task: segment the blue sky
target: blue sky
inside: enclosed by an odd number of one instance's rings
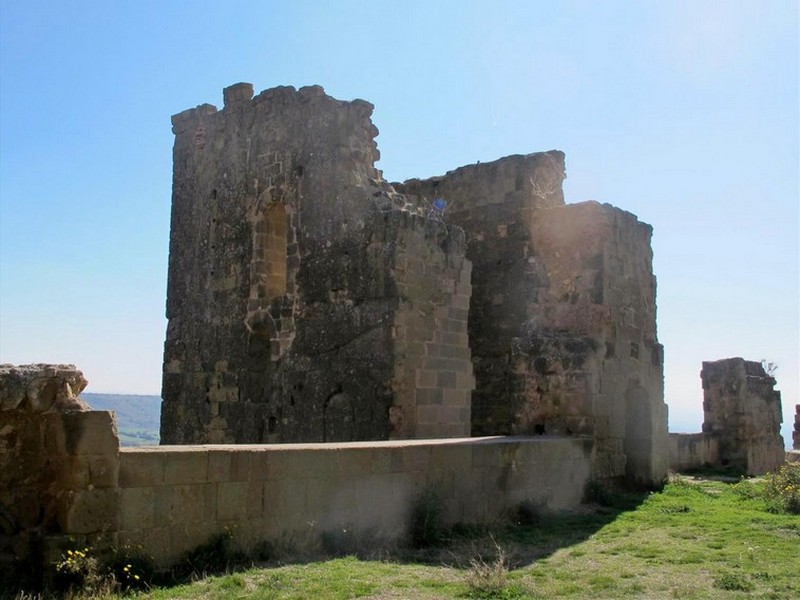
[[[653,225],[659,334],[666,351],[666,394],[673,430],[699,430],[702,414],[699,363],[732,356],[776,361],[788,432],[798,394],[798,197],[798,5],[794,0],[747,1],[382,2],[378,1],[190,2],[48,2],[0,0],[0,362],[74,362],[87,374],[92,392],[159,393],[168,246],[171,173],[171,115],[204,102],[221,105],[221,88],[239,81],[253,82],[257,91],[278,85],[322,84],[328,93],[340,99],[364,98],[374,103],[383,174],[389,181],[436,175],[462,165],[520,153],[561,148],[567,155],[566,201],[601,200],[629,210]]]

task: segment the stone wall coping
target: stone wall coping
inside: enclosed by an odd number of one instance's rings
[[[339,443],[298,443],[276,444],[214,444],[192,445],[171,445],[124,447],[120,448],[121,454],[142,454],[153,453],[172,454],[215,451],[228,452],[252,452],[256,451],[273,452],[321,450],[363,449],[368,448],[394,448],[465,445],[539,443],[558,441],[592,440],[590,436],[521,436],[498,436],[428,439],[347,442]]]

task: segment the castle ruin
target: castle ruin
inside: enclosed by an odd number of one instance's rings
[[[730,468],[748,475],[760,475],[777,469],[787,457],[780,431],[782,420],[781,393],[774,389],[777,380],[758,362],[737,357],[713,361],[703,361],[700,376],[702,381],[704,418],[702,433],[688,434],[670,433],[670,467],[676,470],[687,470],[714,467]]]
[[[333,100],[319,87],[277,87],[254,96],[252,85],[241,83],[225,89],[223,110],[205,104],[174,116],[174,171],[161,436],[165,444],[297,442],[330,442],[520,434],[588,437],[594,441],[593,476],[649,484],[660,482],[667,469],[667,408],[663,401],[663,349],[657,341],[650,227],[622,210],[592,202],[565,206],[561,184],[565,176],[564,154],[557,151],[509,157],[494,162],[463,167],[436,178],[389,185],[373,164],[379,158],[369,102]]]

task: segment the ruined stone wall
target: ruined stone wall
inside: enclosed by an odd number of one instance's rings
[[[377,153],[369,103],[335,101],[317,88],[275,88],[253,97],[249,84],[226,88],[224,110],[205,105],[174,117],[175,167],[162,416],[162,443],[321,441],[528,433],[595,437],[594,476],[604,479],[624,477],[647,485],[661,481],[668,459],[661,351],[655,332],[655,289],[649,227],[623,211],[595,203],[563,205],[564,154],[556,151],[513,157],[457,169],[442,177],[388,186],[374,166]]]
[[[118,544],[143,547],[162,566],[173,564],[186,552],[228,529],[239,547],[248,551],[264,541],[289,544],[300,550],[317,549],[325,536],[346,536],[356,547],[369,548],[406,541],[413,507],[424,491],[433,491],[442,501],[442,524],[489,524],[511,515],[523,503],[534,503],[552,510],[573,509],[580,503],[590,474],[591,440],[576,438],[529,438],[521,437],[308,444],[177,446],[146,448],[123,448],[120,455],[120,506]]]
[[[719,442],[719,436],[715,434],[703,433],[669,433],[670,451],[670,469],[676,472],[687,472],[720,465]]]
[[[785,451],[780,431],[782,420],[780,391],[774,390],[776,380],[766,373],[761,363],[736,357],[710,362],[703,362],[701,374],[704,397],[704,417],[703,432],[719,436],[720,465],[739,468],[751,475],[763,474],[776,468],[783,463]]]
[[[228,529],[241,549],[250,550],[265,542],[289,544],[299,550],[318,549],[326,536],[346,534],[355,547],[366,548],[403,542],[407,538],[413,507],[425,491],[435,493],[442,502],[442,523],[491,524],[517,510],[525,502],[554,510],[573,509],[581,502],[590,473],[592,441],[585,438],[520,437],[307,444],[164,446],[120,449],[113,413],[89,410],[75,395],[87,382],[73,366],[36,365],[31,368],[0,366],[0,569],[47,567],[60,560],[68,549],[91,547],[94,555],[129,545],[154,558],[159,566],[168,568],[188,552]]]
[[[659,482],[665,475],[668,461],[667,408],[663,401],[663,350],[657,340],[655,322],[655,279],[652,272],[651,228],[629,213],[593,202],[564,206],[561,185],[564,175],[564,154],[555,152],[509,157],[491,163],[472,165],[426,181],[412,180],[394,186],[399,191],[416,197],[422,206],[447,204],[443,219],[464,228],[467,238],[467,256],[473,264],[473,293],[469,315],[469,334],[476,379],[472,410],[473,435],[524,433],[591,436],[596,438],[593,475],[602,479],[624,478],[647,485]]]
[[[113,413],[92,410],[76,396],[88,384],[82,373],[72,365],[38,365],[0,365],[0,569],[11,568],[16,560],[29,560],[31,565],[43,566],[54,560],[51,550],[57,542],[68,539],[66,533],[89,536],[92,544],[107,537],[109,531],[116,529],[118,506],[117,488],[119,445]]]
[[[794,419],[793,442],[793,450],[800,450],[800,404],[795,406],[796,410]]]
[[[462,435],[469,429],[469,397],[472,377],[463,304],[469,293],[470,269],[462,231],[422,215],[384,182],[373,164],[378,157],[369,102],[340,102],[326,95],[320,87],[270,89],[252,98],[252,85],[238,84],[225,90],[223,111],[206,104],[172,117],[175,136],[173,192],[161,435],[163,443],[335,441]]]

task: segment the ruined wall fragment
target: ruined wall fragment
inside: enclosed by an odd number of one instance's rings
[[[719,456],[721,465],[738,468],[750,475],[762,474],[777,468],[784,460],[784,446],[780,431],[782,420],[780,392],[774,389],[776,380],[766,373],[761,363],[737,357],[710,362],[703,362],[701,374],[704,398],[703,404],[704,412],[703,432],[719,437]]]
[[[16,561],[25,561],[33,569],[51,564],[59,555],[59,543],[85,543],[94,546],[110,543],[107,535],[117,527],[117,491],[119,443],[113,413],[105,411],[92,411],[78,396],[87,384],[85,377],[74,365],[35,364],[31,365],[0,365],[0,569],[13,569]],[[71,541],[61,534],[68,531],[73,535]]]
[[[416,196],[422,206],[446,203],[445,219],[462,227],[467,234],[468,257],[473,264],[473,294],[469,316],[469,333],[476,378],[472,410],[472,435],[527,433],[563,435],[588,435],[595,438],[594,477],[606,479],[622,477],[644,484],[658,483],[667,471],[667,408],[663,401],[663,350],[657,340],[655,321],[655,279],[652,272],[651,228],[622,210],[592,202],[564,206],[561,184],[564,177],[564,154],[554,152],[508,157],[494,162],[463,167],[440,177],[395,184],[396,190]]]
[[[444,340],[443,333],[466,334],[466,321],[447,317],[468,291],[470,273],[462,231],[424,216],[383,181],[374,164],[379,155],[374,141],[377,131],[369,118],[373,107],[365,101],[342,102],[325,95],[321,87],[275,88],[252,97],[252,85],[238,84],[225,90],[223,111],[206,104],[172,117],[175,137],[173,195],[161,433],[163,443],[321,441],[346,441],[418,436],[417,425],[429,436],[463,435],[468,430],[471,369],[465,335]],[[419,377],[436,380],[427,396],[409,383]],[[450,410],[431,407],[446,395],[453,403]],[[410,330],[418,334],[413,345],[406,336]],[[425,353],[450,352],[450,357]]]

